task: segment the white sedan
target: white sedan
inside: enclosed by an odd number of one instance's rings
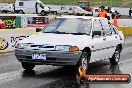
[[[14,11],[14,9],[13,4],[4,4],[2,7],[2,13],[4,13],[5,11],[5,13],[9,12],[13,13]]]
[[[106,59],[110,59],[110,63],[114,65],[114,64],[118,64],[120,58],[120,54],[123,48],[124,42],[124,37],[122,33],[123,32],[118,31],[114,26],[110,24],[106,18],[95,17],[81,16],[60,16],[62,17],[57,17],[50,23],[45,27],[42,34],[32,36],[23,40],[19,42],[16,51],[15,49],[15,54],[17,58],[22,64],[23,68],[27,70],[32,70],[35,66],[36,65],[44,65],[42,64],[51,65],[60,65],[64,66],[68,65],[73,66],[73,65],[78,67],[83,66],[81,67],[85,70],[88,68],[89,64],[94,62],[99,61]]]

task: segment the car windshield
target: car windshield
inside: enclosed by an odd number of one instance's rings
[[[90,34],[91,28],[91,19],[83,19],[77,18],[79,19],[75,18],[57,18],[50,23],[44,28],[43,33],[69,33],[73,34],[71,33],[75,34],[79,33],[78,34],[80,33],[81,34]]]
[[[77,7],[78,10],[84,10],[80,7]]]
[[[6,4],[3,6],[12,6],[12,4]]]

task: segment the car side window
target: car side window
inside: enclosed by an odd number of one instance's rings
[[[107,19],[102,19],[101,22],[101,24],[103,28],[105,35],[113,34],[112,33],[111,28],[109,23]]]
[[[76,31],[79,33],[88,33],[89,34],[91,30],[91,24],[92,26],[91,21],[91,19],[81,19],[81,21],[78,26]]]
[[[19,6],[23,6],[25,4],[23,2],[19,2]]]
[[[118,32],[117,33],[117,28],[113,27],[112,23],[110,26],[111,28],[112,34],[117,34]]]
[[[104,32],[103,33],[103,28],[102,28],[100,20],[96,19],[95,21],[94,19],[93,27],[93,31],[101,31],[102,36]]]

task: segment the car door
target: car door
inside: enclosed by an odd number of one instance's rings
[[[101,19],[101,24],[103,28],[104,32],[105,41],[106,43],[105,42],[106,50],[105,48],[106,53],[105,51],[105,57],[111,57],[113,54],[117,45],[118,45],[119,38],[117,34],[115,33],[113,33],[112,28],[111,28],[109,23],[107,19]]]
[[[60,13],[67,13],[68,12],[66,8],[64,7],[62,7],[60,11]]]
[[[123,40],[125,39],[121,37],[123,36],[119,35],[118,30],[118,29],[111,24],[110,23],[110,27],[112,34],[113,38],[113,42],[116,47],[120,42],[122,40]]]
[[[104,35],[103,26],[102,28],[101,21],[99,19],[95,19],[93,23],[93,27],[92,31],[101,31],[101,35],[95,36],[92,38],[92,47],[91,52],[92,50],[91,54],[91,58],[90,62],[94,62],[98,60],[104,59],[106,57],[105,53],[106,55],[106,44],[107,46],[106,37]]]

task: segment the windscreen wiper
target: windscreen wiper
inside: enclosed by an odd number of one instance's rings
[[[69,33],[57,31],[54,33],[61,34],[69,34]]]
[[[69,33],[57,31],[53,32],[43,32],[46,33],[50,33],[61,34],[69,34]]]
[[[70,34],[79,35],[89,35],[86,33],[72,33]]]

